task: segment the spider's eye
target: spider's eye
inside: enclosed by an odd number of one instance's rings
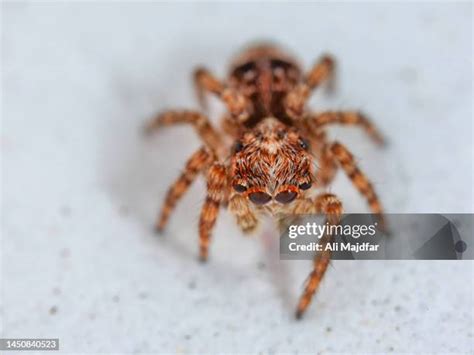
[[[299,187],[301,190],[305,190],[309,189],[312,185],[312,183],[310,182],[306,182],[301,184],[300,183]]]
[[[244,185],[238,184],[234,184],[233,186],[234,190],[240,193],[241,193],[247,190],[247,189]]]
[[[299,143],[301,148],[305,150],[308,150],[309,148],[309,144],[308,140],[304,139],[305,138],[300,138],[300,139]]]
[[[283,191],[276,195],[275,199],[279,202],[285,204],[292,202],[297,196],[297,193],[293,191]]]
[[[267,203],[271,200],[271,196],[263,192],[254,192],[249,195],[249,199],[254,203],[258,205],[262,205]]]
[[[241,141],[237,141],[234,146],[234,153],[240,152],[243,148],[244,147],[242,142]]]

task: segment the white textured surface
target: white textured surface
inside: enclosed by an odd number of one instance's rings
[[[230,56],[248,41],[268,37],[289,46],[308,67],[322,52],[332,52],[339,60],[339,91],[332,99],[316,93],[311,104],[319,108],[361,108],[370,114],[392,142],[389,148],[380,152],[358,132],[338,129],[334,134],[352,148],[364,170],[372,177],[389,212],[473,212],[472,183],[472,5],[355,4],[329,5],[251,4],[229,5],[184,4],[80,3],[39,5],[5,4],[3,10],[2,77],[3,103],[1,148],[3,161],[2,182],[2,334],[11,337],[60,337],[62,352],[125,352],[254,351],[473,352],[473,262],[334,262],[304,321],[296,323],[291,315],[311,265],[307,262],[278,262],[277,245],[264,245],[262,237],[244,238],[224,212],[216,228],[210,263],[197,264],[197,218],[204,191],[202,180],[193,187],[173,216],[166,237],[156,238],[150,227],[166,190],[199,142],[190,128],[175,128],[146,141],[138,134],[143,121],[158,110],[168,107],[196,107],[189,76],[195,64],[204,63],[222,76]],[[332,190],[342,197],[348,211],[365,211],[364,203],[341,174]]]

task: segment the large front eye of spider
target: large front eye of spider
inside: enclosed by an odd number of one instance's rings
[[[267,203],[271,200],[271,196],[264,192],[259,192],[254,192],[249,194],[249,199],[254,203],[258,205],[263,205]]]
[[[276,195],[275,200],[283,204],[287,204],[293,201],[297,196],[297,192],[289,190],[287,190],[281,192]]]

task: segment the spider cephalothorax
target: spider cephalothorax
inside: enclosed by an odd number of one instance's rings
[[[313,179],[312,174],[312,158],[306,138],[301,136],[295,128],[289,128],[274,118],[266,118],[254,128],[248,131],[236,142],[230,164],[230,176],[232,188],[237,192],[248,198],[254,204],[260,206],[266,206],[268,210],[274,214],[281,210],[281,206],[292,202],[310,187]]]
[[[334,60],[328,56],[324,56],[305,77],[297,62],[285,52],[274,46],[265,44],[250,47],[238,56],[231,67],[227,81],[220,81],[204,68],[196,69],[195,82],[200,103],[205,107],[204,92],[210,92],[221,98],[228,110],[222,121],[223,132],[218,132],[205,115],[195,111],[169,111],[159,114],[147,126],[147,131],[178,123],[193,124],[203,142],[203,146],[190,157],[183,172],[167,193],[162,211],[156,223],[157,230],[163,230],[177,202],[199,174],[203,174],[207,182],[207,195],[201,212],[199,226],[200,260],[207,260],[211,233],[221,207],[226,207],[235,217],[243,232],[253,231],[257,225],[260,213],[268,213],[277,218],[303,213],[324,213],[330,223],[337,223],[342,212],[342,204],[335,195],[323,192],[313,197],[308,193],[316,188],[323,188],[331,183],[338,167],[344,171],[358,190],[366,199],[372,211],[377,214],[383,213],[381,206],[369,179],[358,169],[350,152],[340,143],[330,141],[326,135],[326,126],[336,124],[361,126],[377,143],[383,143],[382,137],[364,115],[353,111],[331,111],[315,113],[307,109],[306,102],[314,89],[333,78]],[[304,313],[326,270],[330,259],[330,251],[324,249],[314,259],[314,266],[298,305],[296,314],[299,318]],[[222,135],[226,135],[235,141],[232,145],[228,145]],[[331,236],[323,236],[322,243],[331,242]]]

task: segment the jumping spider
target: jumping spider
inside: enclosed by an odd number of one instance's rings
[[[176,204],[199,174],[204,174],[207,182],[207,196],[201,211],[199,226],[200,260],[207,260],[211,233],[216,221],[220,207],[227,207],[245,234],[256,229],[260,213],[268,213],[278,220],[289,215],[308,213],[323,213],[330,223],[338,223],[343,208],[339,198],[335,194],[323,193],[310,198],[311,189],[324,187],[331,183],[338,167],[342,168],[357,189],[366,199],[373,213],[382,215],[382,207],[370,182],[357,166],[352,155],[346,147],[338,142],[330,142],[324,129],[332,124],[361,126],[376,143],[383,144],[383,139],[370,121],[361,113],[349,111],[310,112],[305,105],[313,90],[334,78],[334,60],[329,56],[325,56],[304,76],[296,60],[277,47],[267,44],[259,44],[248,48],[237,57],[231,66],[227,81],[220,81],[206,69],[200,68],[195,71],[194,79],[200,104],[205,108],[205,93],[210,92],[218,96],[225,104],[229,112],[222,118],[222,134],[214,127],[205,115],[195,111],[167,111],[160,114],[148,123],[146,130],[150,132],[162,127],[180,123],[188,123],[194,127],[204,143],[189,159],[182,174],[169,189],[160,215],[156,223],[156,230],[163,231]],[[330,251],[319,253],[314,260],[314,265],[296,310],[296,317],[300,318],[308,306],[327,268],[330,258]],[[321,240],[325,243],[330,242],[331,238],[327,236]],[[229,145],[228,138],[234,141]]]

